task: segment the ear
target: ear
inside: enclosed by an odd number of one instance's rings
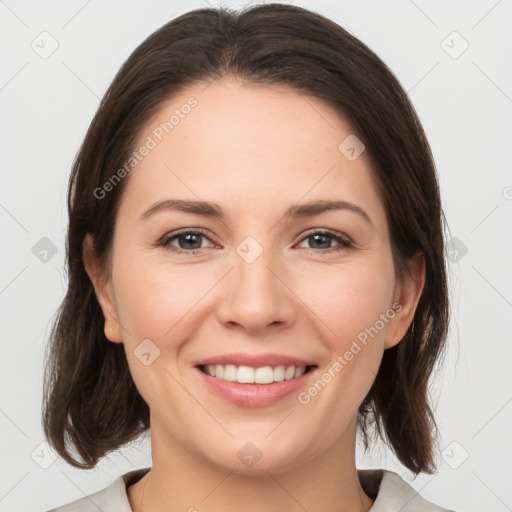
[[[385,348],[389,348],[398,344],[405,335],[414,317],[415,311],[423,290],[425,282],[425,262],[423,253],[419,251],[413,257],[410,262],[410,272],[404,277],[404,281],[396,284],[393,304],[398,304],[401,308],[397,306],[395,310],[396,314],[392,321],[390,322],[386,331]]]
[[[82,246],[82,252],[85,269],[94,287],[96,296],[102,310],[105,319],[104,328],[105,335],[111,342],[122,342],[122,334],[116,307],[111,279],[104,276],[94,248],[94,240],[89,232],[85,237]]]

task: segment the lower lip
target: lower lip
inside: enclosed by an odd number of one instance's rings
[[[205,380],[206,384],[217,394],[229,402],[239,407],[250,408],[255,408],[271,406],[300,389],[316,368],[311,369],[300,377],[285,381],[270,383],[272,384],[244,384],[228,381],[210,376],[196,367],[196,369]]]

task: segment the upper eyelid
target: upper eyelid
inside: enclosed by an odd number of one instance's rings
[[[187,229],[179,230],[176,232],[171,232],[164,235],[160,240],[161,242],[170,240],[177,237],[182,236],[189,234],[200,234],[212,242],[215,242],[209,234],[200,228],[189,228]]]
[[[312,228],[308,230],[301,234],[301,240],[313,234],[319,234],[317,233],[333,236],[337,236],[351,242],[352,244],[352,239],[348,236],[346,234],[339,232],[335,230],[324,228]]]

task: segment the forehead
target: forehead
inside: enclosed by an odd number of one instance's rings
[[[211,200],[229,206],[248,209],[248,198],[255,207],[289,204],[317,199],[347,199],[383,213],[366,152],[351,162],[340,149],[340,143],[353,136],[350,124],[329,106],[317,98],[298,93],[284,86],[245,85],[234,79],[206,84],[199,84],[189,87],[163,104],[140,132],[136,148],[146,145],[152,147],[131,172],[128,186],[131,198],[142,205],[168,196],[193,199]]]
[[[168,147],[179,145],[186,153],[192,153],[191,149],[195,149],[195,157],[210,158],[217,155],[225,156],[226,149],[232,159],[242,158],[249,153],[259,153],[261,161],[267,156],[276,158],[277,154],[296,160],[301,154],[310,157],[312,152],[322,153],[329,151],[337,156],[340,139],[352,133],[349,123],[320,99],[303,94],[281,85],[267,85],[243,84],[232,77],[221,81],[191,86],[163,104],[157,113],[146,123],[139,137],[139,145],[149,136],[155,139],[156,143]],[[193,145],[200,141],[202,145],[200,149]]]

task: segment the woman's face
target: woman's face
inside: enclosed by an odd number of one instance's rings
[[[123,342],[134,382],[151,410],[151,432],[170,446],[176,445],[221,467],[238,471],[272,470],[278,472],[311,460],[334,448],[353,443],[358,408],[373,383],[385,348],[397,343],[409,325],[419,292],[396,283],[385,211],[374,184],[366,152],[355,142],[349,125],[319,100],[284,88],[244,86],[232,79],[189,88],[164,106],[146,126],[135,149],[149,148],[128,176],[117,217],[113,243],[111,279],[104,288],[96,288],[106,317],[105,332],[110,341]],[[216,203],[215,216],[169,207],[171,200]],[[300,208],[319,201],[340,201],[341,208]],[[246,383],[255,377],[259,383]]]

